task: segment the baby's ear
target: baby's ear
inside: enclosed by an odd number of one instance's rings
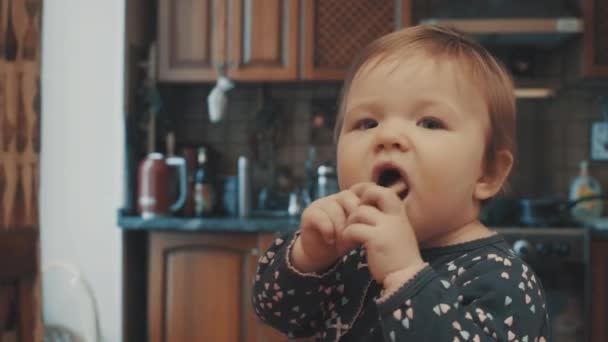
[[[513,163],[513,156],[511,152],[507,150],[502,150],[497,153],[494,163],[495,165],[487,167],[482,176],[478,181],[475,187],[474,194],[473,193],[474,198],[480,201],[488,199],[492,197],[499,192],[511,170]]]

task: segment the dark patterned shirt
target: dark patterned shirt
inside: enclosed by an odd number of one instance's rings
[[[258,317],[291,337],[315,336],[317,340],[330,341],[510,341],[528,342],[550,341],[550,330],[543,289],[539,279],[525,262],[515,255],[501,236],[497,235],[457,245],[422,250],[421,255],[428,265],[392,295],[381,300],[382,288],[371,276],[367,265],[365,251],[361,248],[353,250],[342,258],[325,274],[302,274],[292,266],[287,258],[297,232],[276,239],[260,260],[253,288],[253,305]]]

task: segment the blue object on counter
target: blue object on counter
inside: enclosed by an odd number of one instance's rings
[[[225,178],[223,188],[223,205],[225,210],[229,216],[237,216],[238,212],[238,180],[236,176],[229,176]]]

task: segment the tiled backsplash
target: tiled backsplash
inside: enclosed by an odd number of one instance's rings
[[[543,100],[519,100],[518,105],[518,123],[516,164],[510,180],[512,193],[519,196],[553,196],[566,197],[569,183],[577,173],[580,160],[590,158],[589,138],[591,123],[602,118],[596,99],[599,94],[608,95],[608,88],[595,89],[569,89],[558,92],[555,98]],[[258,84],[240,84],[228,94],[229,103],[225,119],[218,123],[210,123],[206,109],[206,97],[212,86],[173,86],[165,100],[177,134],[178,143],[200,144],[206,143],[214,147],[222,155],[221,168],[224,175],[236,174],[236,159],[243,153],[254,157],[256,148],[251,139],[255,132],[268,131],[266,125],[260,125],[259,113],[263,103],[263,87]],[[321,110],[314,103],[336,103],[341,85],[336,83],[319,83],[295,84],[266,85],[276,119],[277,124],[274,131],[280,136],[274,147],[275,165],[288,167],[296,178],[301,180],[304,176],[304,163],[307,158],[309,146],[316,146],[318,161],[334,160],[334,150],[331,139],[332,128],[327,128],[312,130],[312,117]],[[590,162],[590,172],[599,179],[604,187],[608,187],[608,162]],[[258,147],[256,160],[261,166],[266,158],[270,158],[269,150]],[[262,182],[269,176],[260,166],[255,173],[255,181]]]

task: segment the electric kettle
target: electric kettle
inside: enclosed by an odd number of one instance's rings
[[[138,211],[144,219],[167,216],[176,212],[182,208],[185,203],[187,195],[187,175],[185,159],[181,157],[173,156],[165,158],[162,153],[149,153],[145,159],[140,163],[138,173]],[[170,167],[177,168],[176,176],[179,184],[179,194],[176,199],[175,203],[170,204],[169,199],[171,187]]]

